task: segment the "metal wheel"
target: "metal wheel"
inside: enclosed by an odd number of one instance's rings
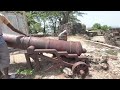
[[[74,75],[81,75],[82,78],[85,78],[87,75],[89,71],[88,66],[85,62],[80,62],[82,61],[78,62],[77,61],[74,65],[73,63],[72,70]]]

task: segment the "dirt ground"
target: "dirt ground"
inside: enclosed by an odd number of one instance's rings
[[[119,50],[113,49],[97,44],[91,43],[83,38],[79,36],[69,36],[68,39],[68,41],[76,41],[81,42],[83,49],[84,47],[87,51],[88,52],[82,55],[88,55],[92,57],[90,65],[91,66],[89,70],[89,75],[85,78],[88,79],[120,79],[120,57]],[[72,79],[74,78],[66,77],[65,78],[65,73],[64,75],[63,70],[59,69],[53,70],[49,72],[44,72],[44,69],[48,67],[48,66],[52,64],[46,60],[42,61],[41,64],[41,70],[38,72],[34,72],[33,70],[32,74],[29,75],[28,73],[27,75],[18,73],[18,70],[26,70],[28,69],[26,64],[26,60],[24,55],[24,51],[20,50],[21,51],[18,51],[10,53],[10,61],[11,59],[10,68],[10,74],[11,74],[17,73],[15,78],[18,79]],[[101,63],[103,59],[103,57],[106,57],[107,55],[107,63]],[[106,70],[102,67],[106,67],[107,64],[110,67]],[[44,37],[46,38],[57,39],[57,37]],[[79,79],[81,78],[77,78],[75,79]]]

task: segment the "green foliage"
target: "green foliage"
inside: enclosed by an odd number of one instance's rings
[[[80,11],[26,11],[26,14],[27,18],[30,31],[30,33],[37,33],[41,31],[43,31],[43,34],[44,32],[45,34],[48,29],[49,28],[54,31],[55,34],[57,30],[57,28],[58,26],[62,24],[64,24],[70,22],[79,22],[79,19],[78,21],[77,16],[81,16],[85,13],[81,13]]]
[[[101,25],[99,23],[95,23],[92,27],[92,29],[97,30],[97,29],[101,29]]]
[[[37,33],[42,31],[41,25],[38,23],[36,23],[30,26],[30,33],[33,34]]]
[[[108,30],[112,27],[105,25],[104,25],[100,28],[103,30]]]
[[[75,22],[73,23],[79,22],[81,21],[76,17],[78,16],[82,16],[82,18],[85,13],[83,13],[79,11],[73,11],[70,13],[69,22]]]
[[[29,70],[25,69],[27,70],[25,70],[19,69],[15,72],[18,74],[28,75],[32,75],[34,70],[27,69]]]
[[[112,27],[105,25],[102,26],[101,24],[97,23],[96,23],[92,26],[92,30],[108,30]]]
[[[41,23],[40,23],[35,20],[35,16],[36,16],[34,13],[30,12],[26,12],[27,19],[29,28],[29,32],[30,34],[34,34],[39,32],[42,31]]]

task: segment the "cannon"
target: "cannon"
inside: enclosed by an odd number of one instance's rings
[[[37,37],[29,36],[27,37],[19,35],[17,36],[15,35],[3,34],[3,38],[4,38],[6,42],[9,47],[18,48],[23,50],[27,50],[27,52],[25,54],[28,66],[30,67],[28,68],[33,68],[32,63],[31,65],[30,56],[35,62],[35,70],[39,70],[40,69],[40,65],[39,58],[48,60],[54,63],[54,65],[50,67],[46,70],[44,71],[46,71],[57,68],[62,66],[63,67],[68,67],[72,68],[74,75],[78,75],[78,74],[82,76],[83,78],[88,74],[89,70],[89,65],[88,58],[84,56],[80,55],[83,53],[86,53],[86,49],[83,48],[80,42],[67,41],[59,40],[50,39]],[[54,54],[54,57],[48,57],[44,55],[43,54],[43,53],[47,53]]]

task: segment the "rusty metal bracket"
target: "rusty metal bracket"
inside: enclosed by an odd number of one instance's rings
[[[36,71],[40,70],[40,63],[38,58],[44,59],[50,61],[54,63],[52,66],[45,70],[45,71],[49,71],[54,69],[59,68],[62,66],[63,67],[67,67],[71,68],[75,66],[75,68],[74,68],[76,71],[76,67],[80,66],[81,64],[77,66],[76,64],[77,62],[84,63],[85,63],[84,65],[86,65],[85,73],[85,74],[88,73],[88,68],[86,62],[87,60],[87,58],[82,56],[81,57],[76,54],[69,54],[65,51],[58,51],[55,49],[34,49],[32,46],[28,48],[28,53],[26,54],[27,56],[26,60],[27,58],[28,59],[27,61],[29,67],[32,68],[34,67],[32,66],[29,59],[28,58],[28,57],[30,58],[31,57],[35,62],[35,70],[38,70]],[[44,53],[50,53],[55,55],[55,57],[49,57],[42,54]],[[84,68],[80,67],[81,68],[77,68],[82,71],[82,68],[84,72]],[[70,62],[68,62],[70,60],[68,59],[75,59],[71,61]],[[65,61],[64,59],[67,59],[68,61]],[[74,69],[73,71],[74,73]],[[33,49],[35,50],[32,50]],[[63,57],[64,55],[64,58]]]

